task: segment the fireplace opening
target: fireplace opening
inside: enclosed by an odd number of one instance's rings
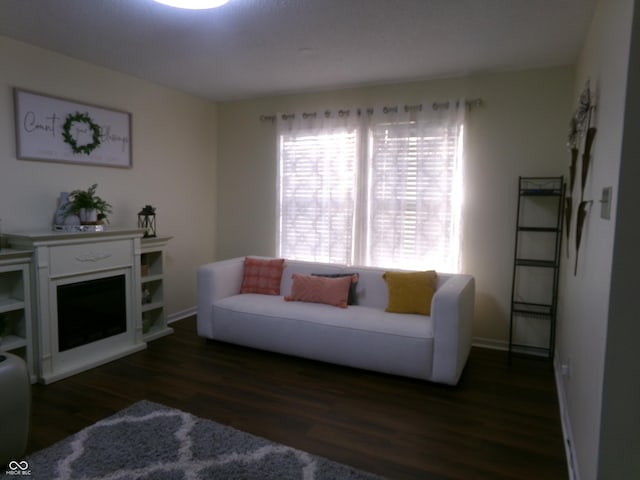
[[[126,296],[126,286],[125,275],[115,276],[57,286],[58,334],[59,351],[61,352],[100,340],[126,332],[127,327]]]

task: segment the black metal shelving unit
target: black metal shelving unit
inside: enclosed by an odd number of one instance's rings
[[[554,351],[558,285],[561,251],[565,187],[564,178],[560,177],[519,177],[518,188],[518,200],[511,300],[511,308],[509,338],[509,363],[514,354],[536,355],[552,359]]]

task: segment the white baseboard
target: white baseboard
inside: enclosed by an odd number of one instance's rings
[[[569,477],[570,480],[580,480],[579,474],[575,460],[574,444],[565,390],[561,366],[556,355],[554,359],[554,368],[560,415],[562,429],[563,433]]]
[[[184,310],[168,315],[167,319],[167,323],[171,323],[180,320],[197,314],[197,307],[194,306]]]
[[[574,444],[564,385],[561,367],[558,362],[557,356],[554,359],[554,370],[557,394],[560,412],[561,425],[563,433],[566,457],[570,480],[580,480],[579,474],[575,459]],[[508,350],[508,342],[489,338],[478,337],[474,337],[472,341],[472,345],[477,347],[494,349],[499,350]]]

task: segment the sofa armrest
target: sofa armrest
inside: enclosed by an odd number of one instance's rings
[[[206,264],[199,267],[197,273],[197,327],[198,335],[209,338],[213,338],[212,308],[214,302],[223,298],[239,294],[242,282],[244,271],[244,257],[240,257],[227,260]]]
[[[448,279],[441,287],[437,289],[432,301],[432,310],[431,314],[434,322],[434,351],[432,377],[433,381],[453,385],[457,384],[470,352],[472,340],[472,326],[474,314],[475,294],[475,279],[472,275],[457,274]]]

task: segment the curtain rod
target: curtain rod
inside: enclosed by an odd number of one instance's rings
[[[432,102],[431,107],[434,111],[449,108],[450,104],[449,100],[444,102]],[[481,98],[477,98],[475,99],[466,101],[466,106],[470,109],[482,106],[483,102]],[[414,111],[421,111],[423,107],[423,104],[418,104],[414,105],[406,105],[403,107],[405,112]],[[266,122],[274,122],[276,119],[276,114],[270,115],[260,115],[259,120]],[[393,106],[386,106],[382,108],[383,113],[397,113],[398,109],[397,105]],[[317,116],[319,112],[302,112],[303,118],[312,118]],[[341,109],[336,111],[340,117],[349,115],[351,111],[347,109],[345,110]],[[296,117],[294,113],[284,113],[282,116],[284,120]],[[365,110],[368,115],[373,114],[373,108],[370,107]],[[328,109],[323,112],[325,116],[331,115],[332,110]],[[362,115],[361,109],[357,109],[357,114]]]

